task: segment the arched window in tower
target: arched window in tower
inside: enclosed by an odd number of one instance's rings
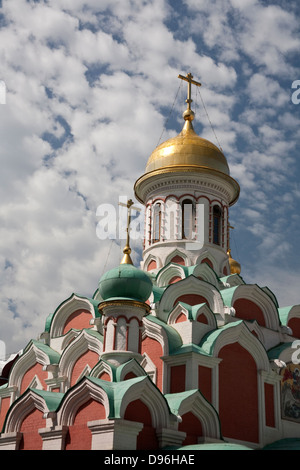
[[[185,199],[182,203],[182,238],[185,239],[191,239],[192,237],[193,229],[194,211],[192,201],[188,199]]]
[[[213,243],[219,245],[221,244],[221,229],[222,213],[221,208],[217,205],[216,204],[213,208]]]
[[[161,234],[161,212],[162,214],[161,207],[161,203],[160,205],[159,203],[154,206],[153,219],[153,242],[157,242],[160,240]]]

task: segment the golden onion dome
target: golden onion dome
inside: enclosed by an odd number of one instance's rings
[[[227,161],[224,155],[219,148],[209,141],[197,135],[190,120],[186,120],[185,124],[181,132],[175,137],[169,139],[157,147],[152,153],[146,165],[146,173],[160,169],[168,169],[171,171],[173,167],[205,168],[214,170],[229,175],[229,169]]]
[[[240,189],[238,184],[230,175],[228,163],[226,158],[221,150],[215,145],[209,141],[197,135],[193,127],[192,122],[194,118],[194,113],[190,107],[192,101],[190,97],[190,89],[191,83],[198,85],[201,84],[192,80],[192,75],[188,73],[187,77],[178,76],[189,82],[188,95],[187,103],[188,107],[183,114],[184,121],[185,121],[182,131],[176,136],[167,140],[155,148],[148,160],[144,174],[135,182],[135,196],[140,202],[145,203],[146,195],[152,183],[154,188],[159,179],[170,175],[195,172],[213,176],[219,180],[222,180],[226,186],[229,196],[229,205],[233,205],[238,198]]]
[[[231,257],[231,250],[229,249],[227,253],[229,258],[230,273],[233,274],[238,274],[238,276],[241,272],[241,267],[240,263],[239,263]]]

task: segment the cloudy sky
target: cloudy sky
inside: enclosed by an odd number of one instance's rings
[[[299,209],[300,197],[300,106],[293,102],[293,83],[300,79],[300,40],[298,2],[294,0],[85,0],[2,0],[0,12],[0,79],[7,88],[0,107],[1,164],[0,179],[0,339],[6,343],[6,354],[17,351],[42,332],[47,315],[74,292],[92,297],[102,273],[119,262],[124,241],[100,240],[95,231],[100,217],[97,208],[103,204],[111,204],[118,210],[119,199],[133,197],[133,183],[143,173],[148,157],[159,142],[181,131],[186,89],[176,76],[190,72],[202,83],[201,94],[194,92],[195,130],[202,136],[221,146],[228,159],[232,175],[241,185],[240,200],[231,210],[233,256],[241,263],[245,282],[267,286],[274,292],[281,306],[300,303]],[[138,264],[142,245],[135,243],[134,261]],[[203,100],[210,122],[202,105]]]

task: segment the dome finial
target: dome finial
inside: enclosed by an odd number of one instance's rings
[[[200,87],[201,83],[198,82],[193,80],[193,76],[190,72],[185,77],[179,74],[178,77],[179,78],[183,80],[188,82],[188,89],[186,102],[187,104],[187,108],[183,114],[183,117],[185,121],[189,121],[191,122],[194,118],[195,114],[194,113],[191,109],[191,104],[193,100],[191,98],[191,84],[193,84]]]
[[[125,207],[127,207],[127,229],[126,227],[127,237],[126,244],[123,250],[124,255],[122,259],[120,264],[129,264],[134,265],[130,256],[131,252],[130,243],[130,237],[129,233],[130,231],[131,213],[132,207],[134,203],[133,203],[132,199],[128,200],[127,204],[119,203],[119,205],[121,205]],[[133,209],[139,211],[139,209],[134,207]]]

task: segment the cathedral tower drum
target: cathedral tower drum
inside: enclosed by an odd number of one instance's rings
[[[229,207],[235,203],[239,196],[239,185],[230,175],[228,164],[223,152],[211,142],[197,135],[193,127],[194,113],[191,109],[191,83],[200,87],[200,83],[194,81],[189,73],[186,77],[178,76],[188,82],[187,110],[183,113],[184,123],[182,131],[176,136],[159,145],[152,153],[147,163],[145,173],[135,182],[135,196],[145,207],[145,238],[142,267],[146,271],[156,271],[170,262],[190,266],[205,262],[213,268],[218,276],[230,275],[230,267],[228,254],[229,246]]]

